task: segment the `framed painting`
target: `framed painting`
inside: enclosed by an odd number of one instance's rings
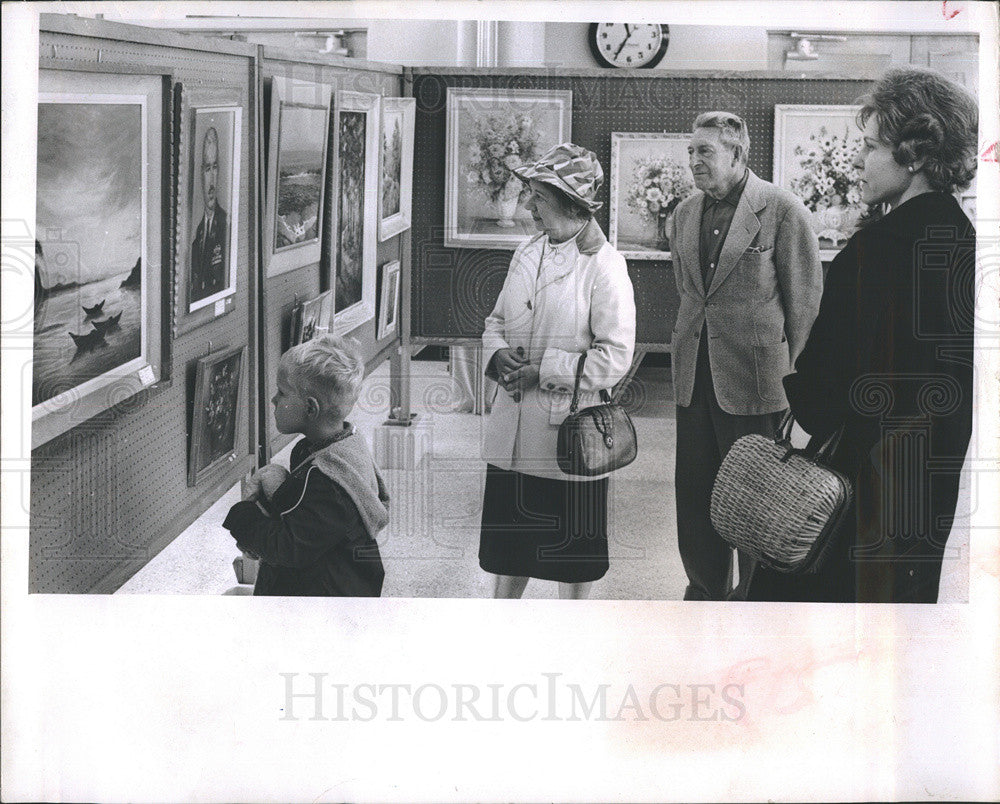
[[[329,286],[334,290],[334,330],[338,335],[350,332],[375,316],[376,251],[377,247],[379,174],[379,95],[342,90],[336,92],[334,122],[335,188],[330,206],[332,239],[330,264],[333,268]]]
[[[315,298],[302,303],[300,313],[295,319],[296,330],[293,334],[292,345],[297,345],[329,332],[333,309],[333,291],[326,291]]]
[[[513,249],[537,232],[530,214],[523,205],[527,197],[525,185],[513,172],[515,167],[534,161],[552,146],[571,139],[572,91],[449,88],[447,92],[446,134],[445,219],[444,245],[448,246]]]
[[[241,181],[243,121],[239,95],[231,90],[200,90],[182,92],[183,104],[180,144],[182,170],[178,187],[178,242],[175,294],[179,303],[175,309],[175,332],[182,333],[201,325],[230,310],[237,286],[241,197]]]
[[[862,134],[855,120],[861,107],[850,105],[775,105],[773,181],[776,185],[791,191],[801,198],[812,215],[813,228],[818,238],[821,260],[832,260],[854,232],[864,208],[858,184],[860,174],[852,164],[862,145]]]
[[[379,240],[383,241],[411,228],[414,134],[416,102],[415,98],[392,98],[382,97],[381,102],[381,130],[378,215],[379,223]]]
[[[240,415],[243,407],[240,403],[240,394],[244,365],[245,346],[241,345],[216,351],[198,360],[196,365],[189,454],[188,485],[193,487],[236,454],[236,435],[240,430]]]
[[[108,74],[96,70],[83,72],[58,69],[39,70],[32,402],[32,448],[40,445],[156,384],[169,370],[164,322],[172,242],[166,232],[171,217],[174,165],[171,146],[173,80],[170,75]]]
[[[399,260],[394,260],[381,266],[379,281],[380,294],[378,316],[377,339],[380,340],[395,332],[397,328],[400,292],[399,285],[401,264]]]
[[[271,84],[267,205],[266,225],[264,241],[268,276],[284,273],[320,261],[320,241],[325,201],[327,151],[329,135],[331,88],[323,84],[273,77]]]
[[[673,211],[680,202],[696,189],[688,161],[687,149],[691,134],[681,133],[628,133],[612,132],[609,241],[625,258],[643,260],[670,260],[669,232]]]

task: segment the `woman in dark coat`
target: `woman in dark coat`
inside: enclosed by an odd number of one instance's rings
[[[888,72],[864,100],[858,121],[864,127],[864,145],[854,165],[861,171],[861,199],[870,206],[868,220],[830,264],[820,311],[804,349],[784,383],[793,415],[815,444],[844,424],[844,434],[831,462],[853,482],[854,503],[838,533],[830,555],[817,574],[790,576],[757,566],[747,586],[750,600],[866,602],[936,602],[945,546],[955,516],[961,468],[972,430],[975,230],[952,194],[968,187],[975,174],[978,120],[977,103],[965,90],[937,74],[925,70],[901,69]]]

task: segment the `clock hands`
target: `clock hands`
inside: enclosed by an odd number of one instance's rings
[[[626,23],[625,25],[626,31],[626,36],[617,50],[614,55],[616,59],[621,52],[631,36],[632,32],[630,25]]]

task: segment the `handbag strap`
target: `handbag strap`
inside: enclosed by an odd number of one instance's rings
[[[573,395],[570,407],[570,413],[576,413],[579,406],[579,388],[583,372],[584,365],[587,353],[585,352],[581,354],[577,364],[575,378]],[[619,398],[624,388],[617,390],[614,400],[607,390],[602,388],[599,393],[602,400],[605,404],[617,404]]]

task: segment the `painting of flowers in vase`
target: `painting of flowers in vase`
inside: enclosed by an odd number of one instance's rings
[[[856,121],[859,106],[776,105],[775,111],[774,169],[773,180],[775,184],[791,191],[801,199],[812,215],[813,227],[818,239],[821,257],[824,261],[832,259],[855,231],[864,208],[858,184],[860,174],[853,164],[862,146],[862,135]]]
[[[572,92],[565,91],[469,89],[449,88],[447,102],[445,230],[445,246],[513,249],[537,232],[531,216],[524,207],[528,188],[514,173],[515,169],[536,160],[552,146],[571,139],[571,121]]]
[[[695,188],[688,162],[687,150],[690,134],[630,133],[612,132],[609,240],[627,259],[668,260],[670,256],[669,232],[673,213],[679,203],[691,194]]]

